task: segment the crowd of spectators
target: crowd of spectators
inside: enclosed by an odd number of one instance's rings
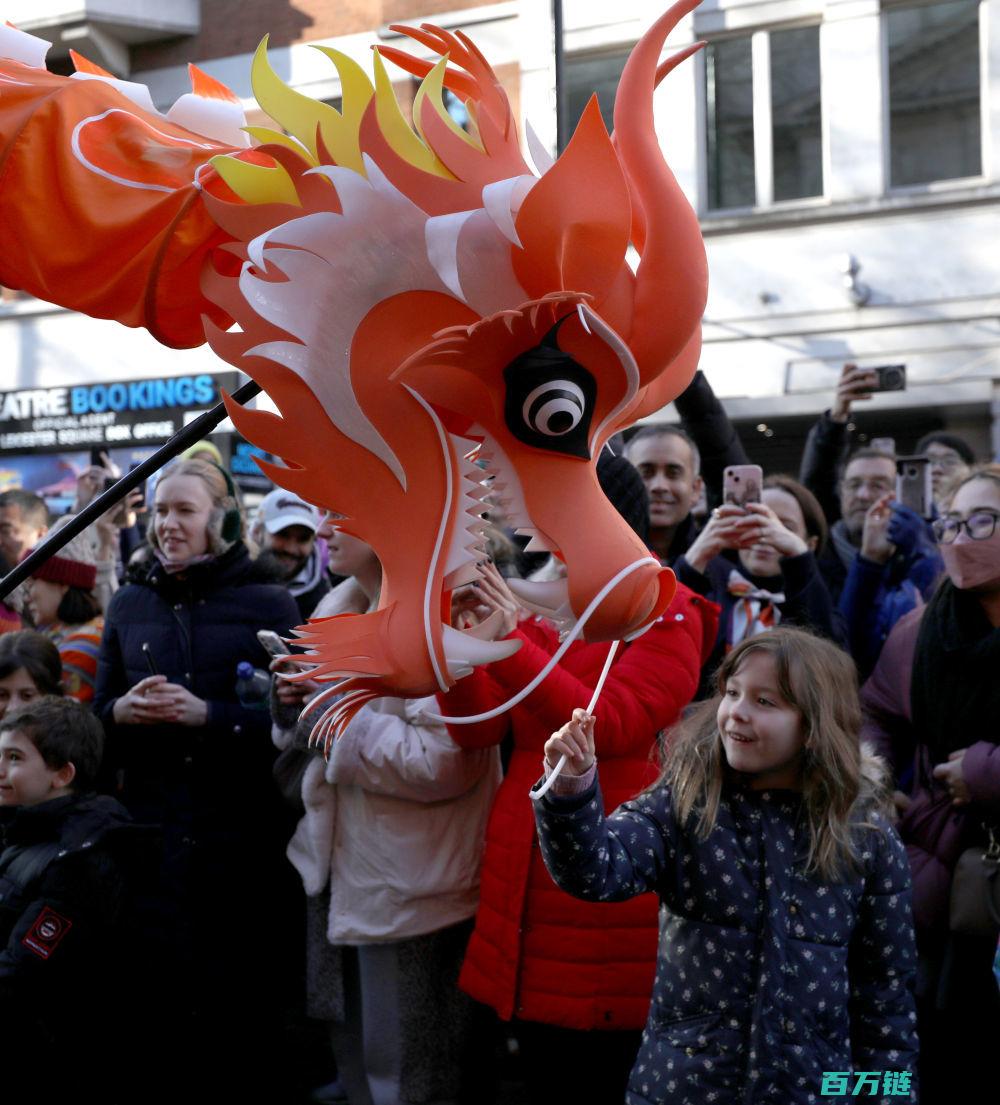
[[[310,1048],[311,1101],[372,1105],[521,1102],[620,1102],[647,1020],[657,956],[657,899],[648,893],[620,905],[580,901],[555,887],[542,862],[528,790],[540,774],[545,741],[590,700],[609,646],[576,642],[540,686],[506,714],[469,726],[438,720],[481,714],[506,701],[546,666],[561,642],[556,626],[523,610],[506,579],[519,572],[549,579],[564,570],[556,559],[530,565],[492,505],[496,553],[475,585],[453,595],[455,624],[519,646],[434,699],[379,699],[362,707],[328,760],[307,744],[322,683],[261,675],[291,669],[261,646],[260,629],[286,639],[303,620],[370,611],[378,604],[382,571],[373,551],[294,494],[279,488],[263,498],[250,521],[220,456],[202,451],[161,471],[148,512],[135,496],[48,558],[0,608],[0,1020],[27,1056],[66,1039],[75,1082],[53,1077],[52,1098],[90,1086],[106,1100],[303,1100],[309,1088],[293,1067]],[[716,690],[716,671],[745,643],[784,625],[819,637],[853,660],[848,681],[862,684],[863,738],[891,771],[897,827],[912,866],[922,1084],[930,1102],[954,1088],[958,1069],[971,1101],[1000,1025],[1000,998],[993,966],[999,932],[956,932],[949,919],[953,874],[964,852],[1000,838],[1000,738],[995,738],[1000,679],[1000,465],[981,465],[964,439],[941,431],[924,436],[915,451],[929,459],[934,493],[923,514],[897,501],[897,457],[886,442],[851,449],[851,407],[871,395],[871,373],[846,365],[832,407],[812,426],[798,473],[766,472],[758,502],[722,502],[722,471],[749,458],[702,373],[676,403],[681,423],[643,426],[597,466],[606,496],[680,582],[671,606],[650,630],[618,652],[600,699],[595,743],[608,811],[653,783],[676,726]],[[14,489],[0,493],[0,567],[10,568],[69,519],[52,520],[38,495]],[[75,514],[98,494],[109,471],[99,465],[80,474]],[[98,1027],[121,1042],[97,1063]]]

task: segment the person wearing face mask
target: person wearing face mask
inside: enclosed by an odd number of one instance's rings
[[[861,695],[867,721],[862,734],[893,764],[901,788],[896,795],[900,832],[909,853],[914,882],[914,909],[921,963],[917,993],[925,1100],[972,1100],[988,1082],[988,1056],[1000,1034],[1000,1000],[991,967],[998,937],[977,937],[950,931],[949,904],[954,868],[963,849],[986,843],[989,830],[1000,833],[1000,677],[1000,464],[972,469],[944,504],[944,512],[934,525],[947,574],[928,605],[903,617],[893,630]]]

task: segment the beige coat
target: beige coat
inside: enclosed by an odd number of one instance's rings
[[[435,699],[380,698],[363,707],[333,749],[328,763],[317,752],[306,769],[301,789],[305,813],[287,849],[310,897],[330,888],[330,907],[327,937],[334,944],[364,944],[396,940],[432,932],[475,915],[478,903],[480,866],[486,824],[501,774],[497,748],[463,751],[452,741],[443,725],[428,721],[424,714],[437,711]],[[322,600],[313,617],[366,610],[366,597],[352,580],[347,580]],[[313,721],[307,707],[296,729],[274,729],[275,743],[282,749],[304,741]]]

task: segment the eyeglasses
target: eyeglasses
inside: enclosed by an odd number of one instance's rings
[[[846,492],[853,494],[864,488],[878,495],[886,494],[895,490],[892,482],[886,479],[878,477],[863,479],[855,477],[845,481],[842,486]]]
[[[933,528],[936,539],[940,544],[949,544],[954,542],[964,527],[972,540],[985,540],[991,538],[996,530],[999,516],[995,513],[985,512],[978,512],[971,515],[966,519],[947,517],[936,519],[933,523]]]
[[[965,463],[957,453],[945,454],[928,454],[926,455],[931,468],[940,468],[946,471],[954,470]]]

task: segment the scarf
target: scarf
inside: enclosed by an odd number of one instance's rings
[[[946,760],[949,753],[982,740],[1000,743],[998,720],[1000,716],[1000,628],[992,627],[975,595],[958,589],[947,578],[937,590],[923,614],[916,646],[912,673],[911,708],[914,729],[919,742],[928,749],[932,765]]]
[[[296,598],[313,590],[325,576],[326,560],[323,553],[327,552],[325,542],[316,542],[310,555],[302,569],[286,586],[291,595]]]
[[[852,543],[849,537],[845,522],[841,518],[830,528],[830,537],[833,548],[845,570],[849,572],[855,558],[859,550],[859,546]]]
[[[169,561],[165,558],[160,549],[151,545],[154,556],[166,572],[171,575],[185,571],[190,568],[216,559],[215,555],[208,553],[200,554],[183,561]]]
[[[784,592],[773,592],[755,585],[734,569],[730,573],[727,583],[727,592],[736,599],[730,620],[727,644],[727,651],[744,640],[770,630],[781,622],[780,605],[787,601]]]

